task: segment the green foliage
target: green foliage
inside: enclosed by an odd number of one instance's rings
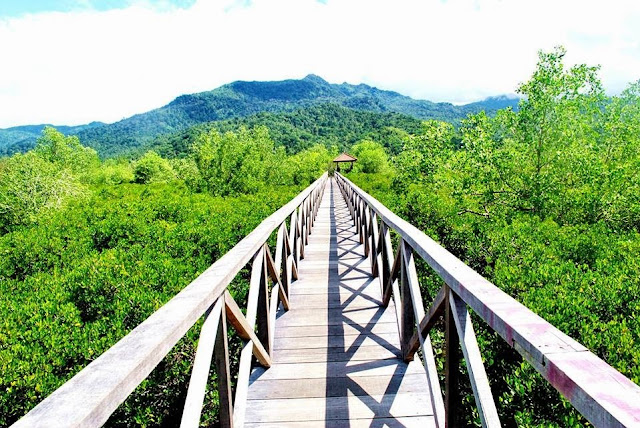
[[[75,147],[68,147],[63,145],[61,150],[55,151],[47,151],[47,146],[43,143],[37,150],[23,155],[17,154],[10,158],[0,159],[0,232],[8,230],[14,226],[35,222],[43,210],[60,207],[71,198],[85,193],[76,173],[89,158],[83,148],[77,151]]]
[[[397,135],[404,132],[417,133],[420,128],[420,121],[411,117],[396,113],[383,113],[354,110],[334,104],[322,104],[315,106],[298,109],[292,112],[283,112],[277,113],[265,112],[241,118],[214,122],[192,127],[180,132],[158,137],[151,146],[164,156],[173,157],[186,155],[200,134],[208,132],[214,129],[223,134],[229,131],[237,132],[244,127],[250,129],[266,126],[276,146],[284,146],[289,154],[296,153],[320,144],[329,148],[336,146],[343,151],[364,138],[382,142],[391,153],[397,153],[403,148]]]
[[[419,134],[402,135],[404,151],[393,158],[391,171],[377,175],[351,174],[355,182],[428,234],[499,287],[585,346],[633,381],[640,384],[637,362],[640,358],[640,283],[636,276],[640,246],[640,82],[634,83],[618,97],[605,98],[595,68],[579,65],[566,70],[562,62],[564,50],[560,48],[542,54],[532,79],[520,86],[519,92],[525,96],[518,112],[507,109],[491,117],[483,113],[468,116],[457,133],[448,124],[428,122]],[[587,422],[524,361],[481,323],[477,323],[479,342],[503,424],[507,426],[582,426]],[[424,292],[431,297],[440,284],[423,264],[419,272]],[[465,397],[466,424],[475,425],[472,395]]]
[[[89,181],[94,184],[100,184],[113,185],[127,183],[134,181],[134,175],[131,162],[122,159],[118,160],[114,159],[108,159],[100,167],[93,170]]]
[[[169,162],[153,151],[148,151],[138,160],[133,165],[133,170],[134,182],[142,184],[162,182],[167,182],[176,178],[175,173]]]
[[[107,185],[95,188],[90,198],[75,202],[62,209],[50,211],[47,220],[0,236],[0,403],[0,426],[9,425],[145,319],[254,228],[257,224],[296,194],[301,188],[293,186],[275,186],[251,196],[220,198],[205,193],[193,194],[185,186],[175,183]],[[181,414],[175,412],[183,403],[197,336],[195,328],[169,355],[161,365],[112,417],[110,424],[176,425]],[[242,289],[231,291],[241,299]],[[215,419],[215,409],[205,417]]]
[[[239,133],[228,132],[222,135],[215,131],[200,135],[193,149],[194,158],[207,189],[217,195],[224,195],[245,193],[254,193],[260,190],[271,172],[278,165],[278,158],[283,159],[282,152],[279,157],[274,151],[273,143],[270,139],[266,128],[258,128],[253,130],[241,129]]]
[[[279,168],[282,173],[288,177],[290,174],[290,180],[297,185],[308,185],[315,181],[319,176],[332,166],[331,160],[337,155],[337,150],[335,147],[330,150],[321,145],[317,145],[309,149],[304,150],[286,159],[286,164]],[[287,182],[288,178],[280,178],[280,182]]]
[[[222,134],[212,132],[202,136],[190,156],[169,161],[150,151],[133,161],[111,159],[100,164],[93,150],[82,147],[75,137],[67,137],[52,129],[46,128],[36,150],[0,160],[0,392],[0,426],[13,422],[149,316],[234,245],[264,219],[325,171],[332,154],[325,146],[316,146],[289,157],[282,147],[276,149],[266,127]],[[110,419],[109,425],[177,425],[180,415],[175,411],[184,401],[198,330],[196,325]],[[246,271],[231,285],[231,292],[240,303],[247,297]],[[215,393],[210,391],[203,421],[215,425],[217,410]],[[231,347],[238,347],[240,342],[234,339]]]
[[[81,145],[78,138],[74,136],[66,136],[54,128],[46,127],[42,132],[42,137],[38,139],[34,151],[34,153],[43,159],[64,168],[68,168],[74,173],[78,174],[86,172],[88,169],[96,167],[99,163],[99,159],[95,150]]]
[[[383,146],[373,141],[365,140],[353,146],[351,150],[354,155],[358,160],[355,163],[355,167],[356,171],[360,171],[366,173],[380,173],[387,169],[388,165],[388,157]]]

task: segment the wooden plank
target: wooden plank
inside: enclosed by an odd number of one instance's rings
[[[331,421],[331,428],[366,428],[379,426],[400,427],[432,428],[436,427],[433,416],[417,416],[415,417],[381,418],[347,419],[335,419]],[[245,424],[245,428],[326,428],[326,421],[305,421],[303,422],[288,422],[262,423],[258,422]]]
[[[417,361],[407,364],[401,361],[393,360],[380,360],[382,361],[359,362],[355,362],[351,364],[344,364],[344,362],[275,364],[270,368],[256,367],[253,371],[251,377],[251,381],[263,380],[338,377],[351,376],[349,377],[388,375],[413,374],[424,373],[424,370]]]
[[[281,337],[274,340],[274,349],[295,349],[318,348],[337,348],[348,349],[353,346],[383,346],[389,349],[399,350],[399,341],[397,332],[392,333],[380,334],[366,334],[327,336],[316,336],[308,337],[304,340],[298,337]]]
[[[424,416],[425,411],[430,405],[427,394],[410,393],[392,396],[360,396],[269,400],[253,400],[247,412],[247,422],[314,421],[329,421],[337,419],[356,419],[371,418],[377,415],[384,415],[393,418],[411,416]]]
[[[320,209],[313,235],[310,239],[305,258],[299,265],[300,279],[291,285],[291,310],[277,317],[273,352],[273,366],[268,370],[258,367],[252,371],[248,406],[255,415],[255,420],[282,426],[296,422],[311,424],[307,413],[314,412],[321,418],[316,421],[324,426],[341,426],[340,417],[348,406],[348,422],[357,427],[358,420],[371,423],[372,418],[361,418],[351,410],[361,405],[363,410],[394,426],[407,419],[425,426],[433,426],[431,402],[424,370],[417,362],[408,366],[399,359],[399,339],[394,315],[395,303],[389,308],[380,308],[380,291],[369,270],[370,261],[364,258],[364,245],[354,245],[344,238],[358,231],[338,229],[338,248],[336,252],[326,253],[331,238],[329,217],[332,211]],[[327,405],[300,402],[301,399],[320,399],[326,403],[327,397],[343,400],[358,397],[361,404],[354,403],[340,408],[331,402]],[[417,416],[392,418],[395,414],[389,412],[393,406],[411,407]],[[382,322],[371,321],[372,315],[378,314],[390,317]],[[334,206],[333,216],[346,207],[336,202]],[[329,195],[322,201],[325,207],[329,198],[336,195]],[[251,426],[251,417],[247,417],[245,425]],[[371,399],[379,396],[378,405]],[[412,393],[420,398],[411,398]]]
[[[262,222],[254,230],[162,307],[84,369],[39,404],[15,424],[16,428],[63,426],[67,427],[103,425],[111,414],[148,375],[193,325],[222,294],[228,285],[270,236],[272,232],[317,186],[324,185],[326,173],[296,197]]]
[[[264,399],[316,398],[345,396],[347,392],[351,395],[357,396],[368,395],[384,395],[388,392],[392,394],[417,393],[425,393],[425,374],[413,374],[409,375],[381,376],[369,376],[337,378],[291,379],[272,381],[255,381],[250,385],[251,400]]]
[[[330,325],[343,324],[343,323],[363,325],[372,324],[378,322],[390,322],[396,318],[392,308],[385,310],[385,308],[372,308],[356,309],[352,311],[344,312],[340,309],[328,309],[324,311],[311,311],[304,309],[299,309],[293,308],[281,316],[278,321],[280,326]]]
[[[373,360],[395,359],[400,357],[401,353],[398,347],[366,343],[346,351],[344,347],[281,349],[275,348],[272,354],[272,359],[276,364],[295,363],[324,362],[368,361]]]
[[[593,424],[600,426],[627,426],[640,425],[640,388],[590,352],[583,346],[560,331],[499,289],[419,230],[390,211],[383,205],[340,174],[336,174],[336,178],[365,200],[386,224],[395,230],[435,271],[463,301],[511,346],[519,352],[530,363]],[[585,381],[593,378],[594,372],[602,382]],[[567,361],[581,369],[569,367]],[[601,395],[605,387],[608,392],[606,396]]]
[[[473,328],[470,315],[467,310],[465,303],[449,290],[449,302],[451,309],[460,343],[468,371],[471,384],[480,418],[484,428],[501,426],[497,411],[491,390]]]
[[[271,365],[271,360],[267,351],[256,335],[252,327],[250,326],[233,298],[227,290],[224,295],[227,319],[237,332],[240,337],[246,340],[250,340],[254,343],[253,352],[257,359],[263,366],[268,367]]]
[[[336,298],[335,294],[340,295],[340,300],[345,301],[351,298],[355,295],[357,297],[361,296],[365,298],[372,298],[377,302],[382,302],[382,300],[379,289],[372,278],[367,279],[350,279],[342,280],[338,283],[328,284],[314,284],[309,282],[302,284],[301,280],[297,281],[290,291],[291,299],[297,298],[302,299],[311,295],[324,295],[324,298]],[[299,283],[306,286],[298,287]],[[328,276],[325,280],[328,281]]]
[[[223,303],[223,299],[218,299],[206,314],[201,330],[193,366],[181,421],[181,427],[198,427],[200,423],[200,418],[205,396],[213,354],[221,313]]]
[[[350,335],[359,335],[363,327],[358,328],[359,326],[351,324],[343,324],[339,325],[327,325],[305,326],[300,326],[280,327],[275,330],[275,338],[286,337],[311,337],[315,336]],[[390,322],[379,322],[367,329],[370,333],[374,334],[393,333],[397,335],[398,330],[396,321]]]
[[[379,308],[381,305],[381,300],[373,297],[352,293],[351,296],[342,297],[339,293],[330,294],[325,294],[297,295],[291,296],[291,300],[297,309],[335,309],[340,308],[349,310],[353,309],[374,308]]]

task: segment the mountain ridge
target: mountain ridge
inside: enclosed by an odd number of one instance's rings
[[[436,103],[426,100],[417,100],[393,91],[385,90],[364,84],[355,85],[347,83],[333,84],[314,74],[310,74],[302,79],[289,79],[277,81],[234,81],[209,91],[180,95],[164,106],[142,113],[137,114],[114,123],[95,126],[86,125],[67,133],[77,135],[83,144],[96,148],[104,156],[108,156],[149,144],[158,136],[174,133],[204,123],[250,116],[261,112],[280,113],[330,103],[356,110],[384,113],[400,113],[419,119],[434,119],[458,122],[467,115],[485,109],[489,115],[504,107],[517,108],[517,98],[493,97],[490,104],[485,105],[482,101],[460,106],[449,103]],[[0,155],[11,143],[2,144],[4,130],[0,130]],[[28,142],[23,139],[20,147],[26,147]],[[32,136],[32,141],[36,142],[37,134]]]

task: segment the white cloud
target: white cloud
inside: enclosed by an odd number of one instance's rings
[[[373,0],[286,0],[222,1],[200,0],[190,8],[182,9],[136,1],[128,8],[101,12],[88,9],[65,13],[41,13],[0,21],[0,127],[31,123],[77,124],[97,120],[110,122],[163,105],[179,94],[208,90],[234,80],[266,80],[301,77],[313,72],[332,82],[366,83],[412,96],[438,101],[469,102],[491,95],[513,92],[519,83],[528,79],[536,63],[538,50],[562,44],[568,48],[567,61],[602,65],[601,77],[608,91],[616,92],[640,77],[640,2],[610,0],[605,7],[600,1],[537,1],[461,0],[442,1],[410,0],[385,1]]]

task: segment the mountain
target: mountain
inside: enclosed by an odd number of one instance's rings
[[[467,104],[462,106],[470,112],[476,112],[484,109],[487,113],[494,113],[498,110],[508,107],[512,107],[516,111],[518,107],[519,98],[515,95],[501,95],[497,96],[488,97],[481,101]]]
[[[74,132],[84,144],[94,147],[104,156],[111,156],[151,144],[158,135],[174,133],[202,123],[245,117],[262,112],[278,113],[292,111],[328,103],[360,111],[383,113],[400,113],[420,119],[436,119],[457,122],[468,114],[485,109],[490,115],[500,108],[517,106],[517,98],[493,98],[486,105],[482,102],[459,106],[448,103],[435,103],[424,100],[416,100],[392,91],[381,90],[368,85],[332,84],[315,75],[308,75],[304,79],[262,82],[235,81],[211,91],[180,96],[167,105],[145,113],[139,114],[112,124],[85,128]],[[3,146],[0,139],[0,151]]]
[[[90,122],[92,123],[76,126],[57,126],[49,124],[32,125],[18,126],[4,129],[0,129],[0,156],[7,155],[18,152],[24,152],[34,147],[37,139],[40,137],[42,132],[45,127],[54,127],[64,134],[69,135],[77,134],[84,130],[103,126],[107,124],[100,122]]]

